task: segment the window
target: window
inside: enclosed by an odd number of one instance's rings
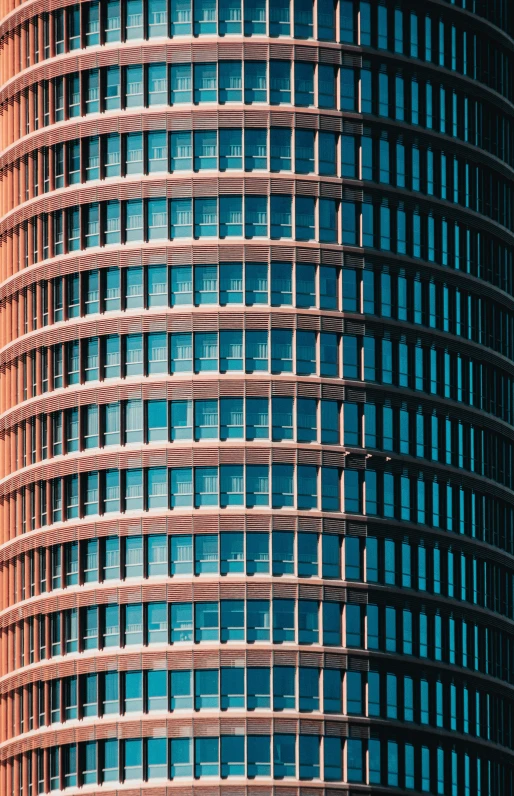
[[[278,779],[286,777],[294,777],[296,773],[295,735],[291,735],[275,734],[273,738],[273,747],[274,765],[273,776]]]
[[[124,709],[125,713],[136,712],[142,711],[143,705],[143,673],[140,671],[129,671],[124,673]]]
[[[218,670],[195,670],[195,709],[198,710],[205,708],[217,709],[219,706],[219,693]]]
[[[258,169],[267,169],[267,132],[264,128],[263,130],[245,128],[244,133],[245,157],[245,170],[252,171]]]
[[[188,670],[181,671],[171,671],[171,710],[182,709],[189,709],[193,707],[192,690],[192,672]]]
[[[195,603],[195,642],[212,640],[217,641],[219,634],[218,603]]]
[[[219,168],[222,172],[228,169],[238,169],[242,168],[242,155],[243,151],[242,142],[242,130],[238,129],[226,129],[224,128],[219,130]],[[222,92],[220,88],[220,102],[221,100]]]
[[[190,170],[192,167],[192,149],[191,132],[173,132],[171,135],[171,171],[182,170]]]
[[[192,19],[191,8],[191,0],[178,0],[176,3],[172,4],[171,19],[171,32],[173,36],[178,35],[186,35],[191,33],[191,23]]]
[[[233,708],[243,708],[245,704],[245,670],[243,667],[225,668],[220,669],[221,681],[221,706],[222,710]]]
[[[218,31],[220,35],[235,33],[241,33],[241,25],[242,17],[241,0],[219,0],[218,7],[218,16],[219,18]]]
[[[314,103],[314,65],[309,63],[295,62],[295,104],[301,106],[312,106]]]
[[[208,776],[218,776],[219,772],[219,742],[218,738],[194,738],[195,750],[195,777]]]
[[[167,603],[149,603],[147,607],[148,639],[148,644],[157,643],[167,643],[168,639]]]
[[[104,101],[105,111],[121,109],[121,90],[120,67],[116,66],[111,66],[106,68],[105,94]],[[108,9],[113,7],[112,0],[108,0]],[[119,1],[114,4],[119,6]]]
[[[270,63],[270,100],[271,104],[286,104],[291,102],[291,63],[288,61],[276,61],[272,60]]]
[[[188,738],[171,739],[171,774],[172,778],[177,777],[193,777],[192,754],[192,739]]]
[[[125,617],[125,630],[124,634],[126,646],[144,643],[143,642],[143,606],[140,604],[127,604],[124,609]]]
[[[222,533],[220,538],[221,540],[221,574],[244,572],[244,533],[235,532],[233,533]]]
[[[219,103],[242,101],[242,65],[241,61],[220,61],[218,66],[219,72]]]
[[[291,170],[291,130],[287,129],[272,127],[270,131],[270,166],[272,171]]]
[[[192,102],[192,73],[190,64],[175,64],[171,66],[171,104],[188,102]],[[175,5],[175,11],[179,11],[179,6]],[[200,80],[200,72],[198,78]]]
[[[147,85],[148,85],[148,106],[161,105],[167,105],[168,101],[167,72],[167,65],[164,63],[150,63],[148,67]],[[164,133],[159,134],[165,137]]]
[[[266,62],[262,61],[251,61],[247,60],[244,62],[245,78],[245,102],[249,103],[260,102],[266,102],[267,98],[267,89]]]
[[[147,776],[149,780],[155,778],[166,779],[168,775],[167,767],[167,742],[166,738],[148,738],[146,742],[146,758]]]
[[[217,101],[217,65],[214,63],[198,63],[194,65],[194,101],[197,102]]]
[[[142,741],[139,739],[124,740],[125,763],[124,768],[124,780],[141,780],[143,777],[143,756]],[[131,0],[128,1],[130,5]]]

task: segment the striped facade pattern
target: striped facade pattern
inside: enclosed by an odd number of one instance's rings
[[[514,164],[514,109],[511,82],[501,77],[514,61],[512,12],[507,2],[416,0],[334,0],[332,41],[319,34],[325,0],[287,5],[287,20],[308,6],[313,20],[309,37],[270,34],[273,1],[265,9],[266,33],[186,35],[88,45],[86,21],[97,6],[103,38],[110,0],[72,4],[67,0],[0,1],[0,795],[31,796],[55,792],[135,796],[317,796],[426,793],[454,796],[514,795],[514,633],[514,427],[513,284],[513,228],[469,201],[471,164],[507,182],[493,201],[508,217]],[[96,73],[103,92],[109,68],[143,67],[210,64],[271,63],[313,65],[312,103],[193,102],[87,112],[89,73]],[[265,130],[267,143],[275,130],[309,131],[315,141],[309,174],[290,164],[288,169],[183,170],[119,175],[87,182],[86,161],[90,141],[119,135],[121,160],[130,135],[140,134],[146,160],[151,133],[165,132],[168,164],[174,133]],[[267,197],[292,197],[292,209],[312,198],[312,236],[171,237],[130,241],[123,226],[130,202],[140,201],[145,225],[152,199],[165,199],[169,217],[176,201],[221,198]],[[291,368],[176,370],[170,366],[171,341],[184,334],[193,353],[199,339],[263,331],[271,363],[274,331],[291,334]],[[291,300],[174,302],[171,286],[174,274],[241,265],[241,275],[260,265],[271,275],[275,264],[292,274]],[[411,80],[445,89],[454,117],[472,101],[505,122],[503,145],[438,126],[427,111],[429,93],[418,101],[427,124],[400,114],[398,80]],[[173,410],[179,404],[192,413],[229,399],[270,407],[266,437],[174,436]],[[223,708],[223,672],[295,672],[294,706],[267,706]],[[203,503],[196,473],[248,473],[253,466],[268,478],[267,503],[250,502],[248,485],[239,504]],[[187,710],[173,709],[175,673],[221,672],[221,702],[204,710],[193,687]],[[263,641],[223,639],[223,610],[237,604],[248,618],[252,606],[268,606]],[[223,542],[238,535],[249,561],[250,538],[269,539],[267,570],[222,570]],[[207,537],[217,539],[217,571],[193,559],[189,576],[175,574],[169,552],[189,538],[194,552]],[[166,370],[129,376],[129,339],[138,339],[147,358],[152,334],[165,338]],[[87,208],[97,208],[102,226],[111,203],[120,207],[120,242],[87,247]],[[253,775],[224,758],[224,739],[245,739],[244,766],[249,765],[251,738],[271,739],[270,756]],[[202,768],[201,751],[187,761],[178,758],[179,739],[221,739],[216,772]],[[400,176],[404,136],[415,152],[444,151],[452,184],[413,157]],[[391,76],[388,112],[363,107],[368,72],[383,93],[382,75]],[[166,672],[166,710],[147,707],[149,673]],[[166,273],[166,305],[149,306],[149,269],[163,267]],[[173,608],[191,605],[192,629],[186,640],[174,641]],[[215,605],[218,637],[203,636],[193,621],[201,607]],[[165,606],[167,641],[150,642],[150,607]],[[149,416],[158,403],[166,405],[167,438],[149,439]],[[167,573],[151,576],[149,550],[156,538],[165,539]],[[464,69],[454,66],[479,40],[498,54]],[[56,119],[58,85],[67,104],[79,75],[79,113]],[[169,491],[175,472],[191,478],[191,503],[176,503]],[[157,469],[167,485],[166,506],[151,509],[150,476]],[[130,540],[138,538],[145,558],[137,577],[126,577]],[[304,706],[300,683],[314,670],[320,684],[315,708]],[[305,307],[296,302],[303,268],[313,268],[313,299]],[[402,212],[424,220],[418,252],[413,229],[399,243]],[[334,68],[334,107],[322,106],[321,67]],[[334,135],[334,173],[321,171],[321,135]],[[298,370],[303,332],[315,339],[312,372]],[[291,398],[292,433],[288,438],[270,417]],[[141,673],[141,706],[129,710],[127,673]],[[337,405],[336,444],[323,439],[323,411]],[[119,273],[120,307],[107,312],[107,274]],[[105,709],[107,675],[119,673],[118,709]],[[130,472],[141,473],[141,507],[128,510]],[[128,308],[129,281],[136,272],[146,292],[140,306]],[[135,404],[143,417],[140,441],[123,440]],[[98,312],[87,313],[85,291],[91,277],[101,286]],[[108,340],[119,341],[119,374],[107,378]],[[98,412],[97,445],[86,447],[86,421],[91,406]],[[141,639],[129,644],[129,611],[136,605],[142,618]],[[301,437],[301,407],[313,405],[314,437]],[[118,606],[118,643],[104,642],[111,606]],[[119,408],[116,444],[105,443],[109,407]],[[292,637],[279,641],[280,612],[294,610]],[[291,472],[291,503],[280,502],[277,475]],[[98,714],[86,714],[86,684],[94,674]],[[302,575],[301,543],[316,548],[309,576]],[[117,477],[117,510],[107,510],[107,478]],[[152,769],[153,740],[166,738],[164,762]],[[141,766],[130,774],[130,741],[140,741]],[[323,238],[322,205],[333,211],[332,239]],[[339,707],[328,708],[332,674],[340,678]],[[114,777],[107,776],[108,743],[118,740]],[[79,177],[71,183],[71,146],[79,141]],[[97,647],[87,647],[90,610],[95,609]],[[106,575],[112,540],[118,555],[117,578]],[[302,503],[303,473],[312,477],[310,509]],[[80,209],[78,249],[72,250],[72,213]],[[322,370],[324,345],[338,366],[331,376]],[[273,545],[294,538],[293,563]],[[319,613],[316,626],[303,627],[302,606]],[[80,295],[73,315],[69,287],[78,274]],[[350,74],[355,76],[354,108],[344,105]],[[97,378],[85,376],[92,340]],[[71,50],[71,25],[80,18],[79,46]],[[355,239],[349,242],[347,208],[356,220]],[[134,0],[120,0],[122,27]],[[96,577],[86,574],[95,541]],[[63,151],[63,183],[58,185],[57,153]],[[338,296],[321,299],[324,278]],[[344,171],[355,141],[355,172]],[[89,488],[99,509],[88,515]],[[433,233],[432,218],[442,219],[442,233]],[[295,758],[282,757],[291,737]],[[80,428],[72,448],[72,420]],[[385,19],[387,45],[379,43]],[[336,479],[335,496],[324,483]],[[302,642],[302,629],[317,639]],[[150,0],[141,3],[148,22]]]

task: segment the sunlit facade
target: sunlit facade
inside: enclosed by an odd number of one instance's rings
[[[509,0],[126,0],[43,3],[0,0],[0,788],[2,796],[75,793],[230,796],[347,796],[416,792],[454,796],[513,796],[514,634],[514,208],[512,171],[514,167],[514,10]]]

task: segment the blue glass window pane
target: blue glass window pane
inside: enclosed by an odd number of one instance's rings
[[[314,240],[315,236],[315,200],[311,197],[295,196],[295,216],[296,234],[295,236],[297,240]]]
[[[138,603],[136,604],[129,604],[125,606],[125,645],[135,645],[143,643],[143,605]]]
[[[269,30],[271,36],[290,36],[290,4],[288,0],[276,0],[270,7],[270,19]]]
[[[276,171],[291,170],[291,137],[292,133],[291,129],[272,127],[270,131],[270,165],[272,171]]]
[[[273,774],[275,778],[280,779],[287,777],[295,777],[296,773],[296,760],[295,745],[296,737],[292,735],[275,734],[273,738],[273,745],[274,767]]]
[[[315,779],[319,778],[320,770],[320,738],[315,736],[311,736],[299,735],[299,771],[300,779]]]
[[[237,236],[242,236],[243,232],[243,223],[242,196],[222,196],[219,198],[220,208],[220,214],[219,235],[221,238]]]
[[[242,465],[222,465],[220,468],[220,479],[221,485],[220,503],[222,507],[237,505],[244,505],[244,470]]]
[[[334,109],[336,106],[336,70],[332,65],[324,64],[320,64],[318,68],[318,103],[320,108],[325,108]]]
[[[172,603],[171,608],[171,642],[189,642],[193,641],[193,608],[191,603]]]
[[[276,239],[292,237],[292,196],[272,195],[270,199],[271,205],[270,211],[271,225],[271,237]]]
[[[218,603],[195,603],[195,641],[217,641],[219,636]]]
[[[252,171],[256,169],[267,169],[267,129],[255,129],[245,128],[244,134],[245,150],[245,170]]]
[[[300,600],[298,603],[298,636],[300,644],[310,644],[317,643],[319,639],[319,607],[317,602],[306,600]]]
[[[273,666],[273,710],[295,709],[296,705],[296,689],[295,685],[296,671],[294,666]]]
[[[295,641],[295,604],[294,600],[286,599],[273,599],[273,643],[280,643],[284,642]]]
[[[326,780],[331,781],[341,781],[343,777],[342,755],[341,738],[324,737],[324,775]]]
[[[312,38],[313,34],[313,4],[312,0],[294,0],[294,38]]]
[[[192,337],[191,333],[176,333],[171,335],[171,372],[192,372]]]
[[[195,752],[195,777],[208,776],[219,776],[219,738],[194,738]]]
[[[194,198],[194,237],[216,237],[218,234],[218,202],[217,198]]]
[[[247,706],[250,711],[258,708],[270,708],[270,669],[263,667],[247,667]]]
[[[325,242],[337,242],[337,237],[338,233],[337,228],[337,207],[336,200],[330,199],[319,199],[319,229],[320,241]]]
[[[219,269],[220,289],[219,301],[221,305],[243,303],[243,271],[241,263],[220,263]],[[220,205],[220,233],[222,228],[223,218],[222,212],[223,208],[223,204]]]
[[[180,670],[178,671],[172,671],[170,684],[171,694],[171,710],[190,709],[193,707],[192,682],[192,670]]]
[[[175,0],[171,8],[171,32],[173,36],[178,35],[186,35],[191,34],[191,25],[192,19],[191,0]]]
[[[356,97],[355,76],[354,69],[344,67],[340,69],[341,95],[341,109],[352,111],[356,110]]]
[[[292,372],[293,368],[293,335],[292,330],[271,329],[271,370],[275,373],[281,373]]]
[[[148,5],[148,32],[149,38],[158,37],[166,37],[168,33],[168,20],[166,0],[149,0]]]
[[[218,29],[220,35],[232,34],[237,33],[241,33],[242,25],[242,4],[241,0],[218,0],[218,11],[219,25]]]
[[[193,773],[192,756],[192,739],[188,738],[171,739],[170,749],[171,763],[171,777],[192,777]]]
[[[234,641],[240,641],[244,640],[245,630],[245,606],[243,600],[222,600],[220,604],[221,614],[221,642]]]
[[[302,331],[297,331],[296,340],[296,370],[299,375],[311,375],[316,373],[316,333],[311,331]]]
[[[247,60],[244,62],[245,98],[245,102],[250,103],[267,101],[267,65],[265,61],[251,61]]]
[[[244,776],[245,772],[245,738],[242,736],[221,736],[221,777],[240,776]]]
[[[258,641],[270,641],[270,608],[269,601],[265,600],[247,600],[247,641],[251,642]]]
[[[193,502],[192,475],[192,468],[177,468],[171,470],[171,504],[172,508],[181,507],[191,507]]]
[[[199,575],[213,573],[217,573],[219,566],[219,552],[218,550],[219,538],[217,534],[198,534],[195,538],[195,575]]]
[[[342,640],[341,635],[341,609],[338,603],[323,602],[323,643],[326,645],[336,646],[341,644]]]
[[[220,61],[218,66],[219,72],[219,103],[242,101],[242,91],[243,87],[242,74],[242,61]]]
[[[148,779],[160,778],[167,779],[167,742],[166,738],[149,738],[147,741],[147,773]]]
[[[217,669],[213,670],[206,669],[204,670],[197,670],[194,672],[195,682],[195,709],[209,708],[216,709],[219,707],[219,678]]]
[[[166,199],[149,199],[147,205],[148,229],[148,240],[168,239],[168,204]]]
[[[171,536],[171,575],[191,574],[193,571],[193,549],[192,536]]]
[[[196,63],[193,65],[194,71],[194,102],[208,102],[206,101],[217,102],[217,63]]]
[[[194,166],[195,170],[208,169],[217,169],[218,163],[218,155],[217,130],[209,130],[207,131],[194,131]]]
[[[171,153],[171,171],[184,170],[190,170],[192,167],[192,157],[193,153],[192,144],[192,134],[189,130],[182,132],[175,132],[171,133],[171,139],[170,143]]]
[[[219,129],[219,148],[220,152],[219,163],[219,167],[221,171],[229,169],[242,169],[242,129]]]
[[[125,66],[125,81],[126,103],[127,108],[139,107],[143,106],[144,102],[143,71],[143,67],[138,65]]]
[[[244,572],[244,534],[239,532],[225,532],[220,534],[221,548],[221,574],[225,574],[239,572]]]
[[[245,0],[244,7],[244,35],[266,34],[266,0]]]
[[[161,105],[167,105],[168,101],[167,63],[153,63],[148,65],[148,106]]]
[[[263,371],[267,371],[269,366],[268,361],[268,331],[250,330],[246,332],[245,340],[246,344],[246,357],[245,368],[247,372]]]
[[[217,30],[216,9],[216,0],[193,0],[194,26],[194,35],[216,34]]]
[[[246,503],[247,507],[264,506],[269,506],[269,468],[265,465],[246,465]]]
[[[314,307],[316,303],[316,266],[308,264],[296,263],[296,306],[300,308],[307,308]],[[296,236],[298,239],[298,204],[296,210]],[[314,223],[314,206],[312,205],[313,211],[312,220]]]
[[[264,304],[268,303],[268,266],[264,263],[245,263],[245,297],[246,303],[250,306],[254,304]],[[248,343],[248,332],[247,334],[247,345]]]
[[[282,61],[272,60],[270,63],[270,104],[285,104],[291,102],[291,61]]]
[[[271,772],[270,747],[270,737],[265,735],[261,736],[260,735],[252,736],[247,736],[247,775],[250,779],[259,776],[270,776]]]
[[[188,304],[192,304],[192,291],[193,287],[192,270],[192,266],[184,266],[180,267],[173,267],[172,270],[171,290],[172,294],[172,306]]]
[[[319,148],[319,171],[320,175],[336,176],[337,172],[337,139],[335,133],[325,132],[320,132],[318,140]]]
[[[295,62],[295,104],[301,106],[310,106],[314,104],[314,64],[299,62]]]
[[[314,131],[297,129],[295,131],[295,171],[302,174],[314,173],[315,169],[314,144]]]
[[[182,103],[190,103],[192,100],[192,64],[173,64],[171,67],[171,104]],[[174,9],[178,11],[177,4]],[[189,0],[187,1],[189,6]]]
[[[273,482],[273,489],[272,504],[274,508],[292,507],[294,500],[293,465],[277,464],[272,464]]]
[[[249,238],[258,237],[266,237],[268,233],[268,201],[266,196],[257,196],[247,195],[245,198],[245,236]]]

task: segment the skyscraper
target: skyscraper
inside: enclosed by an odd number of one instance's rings
[[[444,796],[512,796],[514,792],[514,363],[514,72],[513,7],[509,0],[197,0],[91,0],[80,3],[1,0],[0,10],[0,795],[28,796],[53,792],[180,796],[320,796],[422,792]]]

